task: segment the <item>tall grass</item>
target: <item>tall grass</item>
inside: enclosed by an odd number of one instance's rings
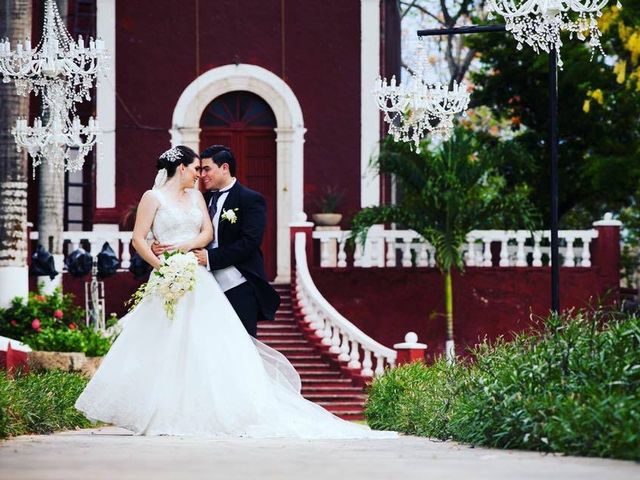
[[[635,316],[619,316],[613,313],[594,312],[547,318],[542,332],[520,334],[511,342],[500,340],[491,344],[484,342],[473,351],[473,361],[450,366],[441,360],[430,366],[414,364],[391,370],[372,384],[366,411],[368,421],[373,427],[397,430],[413,434],[502,448],[515,448],[640,460],[640,319]]]
[[[19,375],[12,379],[0,373],[0,438],[32,433],[44,434],[59,430],[70,429],[78,427],[87,427],[91,424],[81,413],[74,408],[74,403],[86,385],[87,380],[79,374],[68,373],[60,371],[49,371],[51,372]]]

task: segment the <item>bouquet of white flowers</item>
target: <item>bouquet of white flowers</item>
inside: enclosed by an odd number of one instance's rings
[[[164,300],[164,306],[167,316],[172,320],[175,312],[175,307],[179,299],[188,292],[192,290],[195,284],[195,273],[197,265],[197,258],[192,252],[184,253],[177,251],[175,252],[165,252],[162,257],[163,265],[158,269],[153,272],[148,282],[140,286],[130,299],[131,309],[135,308],[142,299],[149,295],[160,295]]]

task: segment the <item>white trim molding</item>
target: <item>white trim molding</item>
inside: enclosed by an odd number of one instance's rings
[[[114,208],[116,204],[116,95],[115,87],[116,71],[116,0],[96,0],[97,36],[105,42],[105,47],[110,54],[107,60],[107,73],[106,78],[98,79],[96,106],[96,113],[101,132],[101,137],[96,148],[96,208]]]
[[[245,64],[220,66],[205,72],[188,85],[181,95],[173,112],[171,133],[171,146],[186,145],[200,152],[200,117],[209,103],[221,95],[234,91],[249,91],[263,98],[271,107],[276,118],[277,166],[277,273],[276,282],[286,282],[290,280],[290,244],[288,224],[294,220],[294,213],[303,211],[304,137],[305,131],[302,110],[299,102],[292,90],[282,79],[270,71],[258,66]]]
[[[379,112],[372,96],[372,91],[375,80],[380,75],[380,0],[361,0],[361,115],[361,141],[360,145],[361,165],[361,207],[380,205],[380,178],[377,172],[370,167],[371,158],[377,154],[379,146],[380,134],[380,117]]]

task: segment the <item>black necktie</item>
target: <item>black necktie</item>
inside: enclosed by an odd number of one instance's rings
[[[210,203],[209,208],[209,213],[212,221],[217,211],[217,203],[219,199],[223,192],[217,191],[213,191],[212,194]]]

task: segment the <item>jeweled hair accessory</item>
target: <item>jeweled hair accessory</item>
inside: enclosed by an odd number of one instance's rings
[[[182,152],[177,148],[174,147],[164,152],[160,157],[161,158],[173,163],[179,160],[182,156]]]

